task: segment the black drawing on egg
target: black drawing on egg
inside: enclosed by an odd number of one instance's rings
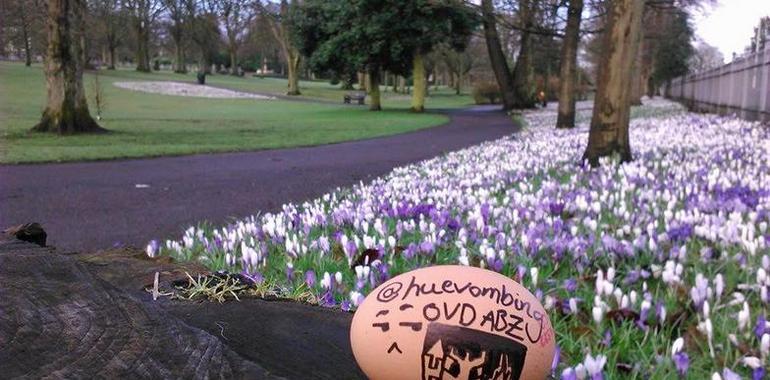
[[[498,335],[459,326],[447,325],[435,322],[429,324],[423,345],[422,356],[422,380],[439,380],[452,379],[475,380],[519,380],[523,368],[527,350],[525,345]]]

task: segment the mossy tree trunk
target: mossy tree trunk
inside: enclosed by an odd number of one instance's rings
[[[492,68],[502,95],[503,106],[506,111],[514,108],[516,100],[513,84],[513,80],[500,40],[496,27],[496,17],[492,0],[481,0],[482,17],[482,21],[487,48]]]
[[[570,0],[568,10],[568,17],[564,40],[562,45],[560,75],[559,100],[557,121],[556,128],[573,128],[575,124],[576,90],[577,80],[577,55],[579,40],[581,18],[584,5],[582,0]]]
[[[424,61],[422,53],[418,52],[414,53],[413,62],[413,83],[414,89],[411,100],[411,110],[414,112],[424,112],[424,107],[427,87]]]
[[[617,155],[623,163],[632,160],[632,155],[629,137],[630,103],[634,64],[640,39],[642,17],[645,0],[613,0],[609,5],[608,21],[603,38],[604,52],[598,66],[597,90],[590,129],[588,145],[583,156],[592,166],[598,165],[600,157]]]
[[[369,111],[381,111],[381,103],[379,71],[378,69],[371,69],[365,76],[366,87],[368,88],[368,93],[370,97],[370,104]]]
[[[40,122],[32,128],[35,132],[53,132],[61,134],[69,134],[106,131],[90,116],[82,78],[85,55],[81,37],[84,33],[83,17],[86,5],[84,0],[48,0],[47,34],[48,42],[45,69],[47,89],[47,103]]]

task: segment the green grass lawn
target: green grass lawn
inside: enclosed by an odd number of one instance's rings
[[[287,88],[287,79],[267,77],[261,78],[248,75],[241,78],[228,75],[209,75],[206,80],[207,84],[218,87],[242,91],[280,95],[285,95]],[[340,89],[340,85],[331,85],[329,81],[321,80],[300,81],[300,89],[302,94],[298,98],[342,103],[343,95],[349,91]],[[426,102],[426,107],[435,109],[463,107],[473,103],[473,99],[468,94],[456,95],[453,89],[442,86],[437,89],[431,87]],[[150,74],[139,73],[129,69],[119,70],[107,73],[108,75],[123,78],[120,80],[170,80],[195,83],[195,73],[177,74],[167,71],[154,72]],[[409,108],[411,100],[411,95],[394,93],[391,87],[381,86],[381,92],[383,107],[388,108]]]
[[[383,104],[386,110],[381,112],[370,112],[364,107],[276,100],[232,99],[211,99],[157,95],[120,89],[111,84],[116,81],[137,80],[168,80],[193,81],[193,74],[181,75],[166,72],[143,74],[127,70],[101,71],[100,79],[107,103],[101,125],[112,132],[104,135],[64,136],[30,133],[30,128],[40,119],[45,97],[45,81],[40,65],[28,68],[16,63],[0,62],[0,163],[18,163],[93,160],[265,149],[315,145],[395,134],[442,124],[448,120],[447,116],[435,114],[415,114],[408,111],[409,97],[386,95]],[[284,92],[285,82],[278,79],[243,78],[215,75],[207,78],[211,85],[247,91],[277,93]],[[340,100],[344,92],[324,82],[303,82],[302,90],[310,97]],[[446,89],[429,100],[428,106],[447,108],[469,104],[469,97],[452,95]],[[91,93],[93,76],[86,74],[86,91]]]

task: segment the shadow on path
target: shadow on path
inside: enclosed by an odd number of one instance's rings
[[[393,136],[311,147],[236,153],[211,154],[145,159],[36,165],[0,165],[0,226],[10,226],[33,221],[41,223],[49,234],[49,244],[65,250],[85,251],[111,247],[116,244],[127,244],[142,247],[151,239],[177,238],[186,227],[204,221],[221,224],[233,218],[277,210],[286,202],[299,202],[317,197],[337,187],[348,186],[386,174],[394,168],[514,133],[518,128],[507,115],[493,107],[484,106],[458,110],[442,111],[450,116],[450,121],[444,125]]]

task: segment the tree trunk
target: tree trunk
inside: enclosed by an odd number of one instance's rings
[[[301,56],[297,50],[291,47],[288,53],[288,88],[287,95],[294,96],[301,95],[299,84],[299,76],[300,60]]]
[[[532,44],[532,38],[529,29],[533,27],[532,17],[531,0],[519,0],[520,12],[520,17],[523,21],[525,29],[521,31],[520,48],[513,72],[513,82],[515,97],[514,108],[533,108],[536,103],[534,81],[534,72],[532,66],[531,50]]]
[[[631,86],[630,104],[637,106],[642,105],[641,99],[644,93],[642,83],[644,66],[643,61],[643,40],[642,36],[644,32],[643,29],[639,34],[639,41],[635,59],[634,60],[632,72]]]
[[[22,20],[22,32],[24,41],[25,61],[25,66],[30,67],[32,62],[30,42],[26,20]]]
[[[185,55],[182,38],[182,36],[180,35],[174,38],[175,42],[175,53],[174,72],[182,74],[187,73],[187,68],[185,60],[186,60]]]
[[[109,70],[114,70],[116,69],[115,62],[115,53],[116,49],[113,45],[108,48],[109,52],[109,64],[107,68]]]
[[[503,100],[503,106],[505,110],[509,110],[513,108],[515,104],[515,96],[513,84],[513,79],[500,43],[500,39],[497,32],[494,10],[492,0],[481,0],[482,18],[486,43],[491,65],[501,92]]]
[[[367,89],[367,83],[366,73],[360,72],[357,74],[358,82],[358,86],[359,90],[365,91],[369,91]]]
[[[638,48],[642,16],[644,8],[644,0],[613,0],[610,6],[608,21],[603,37],[604,51],[598,66],[597,90],[590,129],[588,145],[583,157],[593,166],[598,165],[600,157],[612,156],[617,154],[622,162],[632,161],[632,156],[629,138],[630,101],[631,81],[633,74],[634,59]]]
[[[89,112],[82,79],[84,60],[85,56],[81,37],[84,33],[83,16],[85,9],[85,0],[49,0],[47,26],[48,43],[45,68],[47,87],[47,103],[40,122],[32,129],[37,132],[53,132],[61,134],[70,134],[88,132],[102,132],[106,131],[94,121]]]
[[[557,122],[556,128],[573,128],[575,124],[576,90],[577,78],[577,56],[581,18],[583,7],[583,0],[570,0],[568,11],[568,16],[564,39],[562,47],[561,57],[559,98]]]
[[[237,64],[237,53],[236,48],[232,47],[228,50],[230,50],[229,54],[230,58],[230,75],[236,76],[238,75]]]
[[[456,78],[454,79],[455,83],[454,82],[455,87],[455,91],[456,95],[460,95],[462,87],[463,75],[462,71],[458,71]]]
[[[137,34],[137,38],[136,45],[137,43],[136,57],[137,63],[136,70],[142,72],[150,72],[151,70],[150,66],[149,43],[149,32],[146,25],[144,25],[144,21],[136,21],[135,27]]]
[[[369,96],[370,96],[370,111],[381,111],[381,104],[379,82],[379,71],[376,69],[372,69],[365,76],[367,84]]]
[[[427,87],[425,72],[425,67],[423,57],[420,52],[415,52],[413,59],[413,81],[414,89],[411,102],[411,110],[414,112],[424,112],[424,108],[426,93],[426,85]]]

